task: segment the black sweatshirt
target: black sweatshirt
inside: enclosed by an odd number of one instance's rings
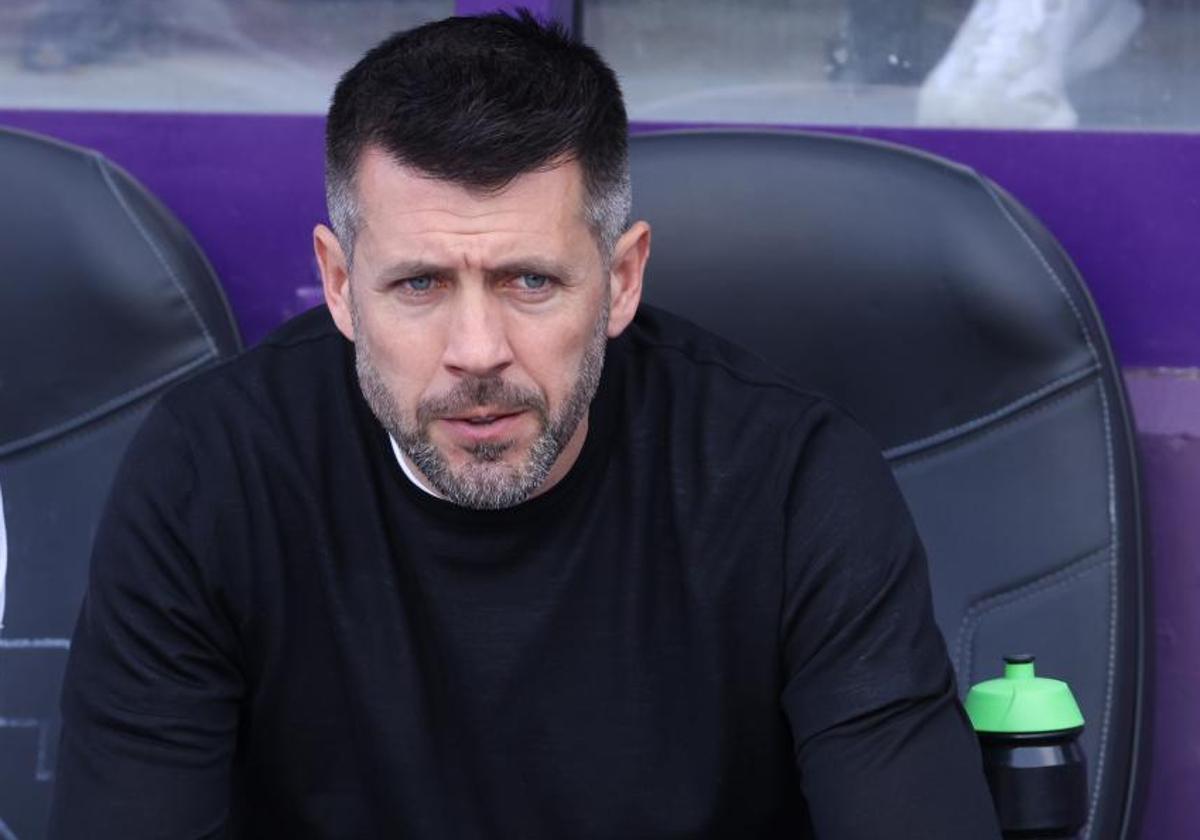
[[[405,477],[356,384],[352,349],[322,308],[295,319],[253,351],[170,392],[155,408],[129,449],[97,536],[87,596],[74,638],[63,696],[64,723],[51,832],[53,838],[773,838],[971,840],[998,836],[974,738],[955,695],[952,671],[933,619],[923,551],[896,485],[871,438],[835,408],[787,383],[759,360],[674,317],[645,307],[629,330],[611,343],[582,453],[563,481],[539,497],[504,511],[471,511],[426,494]]]

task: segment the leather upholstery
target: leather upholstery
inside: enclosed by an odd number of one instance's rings
[[[84,589],[91,541],[115,469],[133,432],[156,396],[168,385],[237,351],[241,342],[218,281],[199,248],[176,219],[129,175],[97,154],[29,134],[0,129],[0,263],[6,271],[0,286],[0,481],[8,546],[7,601],[0,641],[0,836],[42,837],[52,781],[58,733],[58,698],[68,647]]]
[[[1083,710],[1091,801],[1087,840],[1128,836],[1143,700],[1143,580],[1136,468],[1123,389],[1099,317],[1073,265],[1046,229],[998,186],[963,166],[896,146],[822,134],[702,131],[640,135],[631,144],[636,217],[651,221],[654,241],[644,296],[757,352],[804,385],[841,403],[877,436],[895,471],[928,549],[937,618],[959,677],[960,689],[1000,674],[1003,653],[1034,652],[1041,673],[1069,680]]]

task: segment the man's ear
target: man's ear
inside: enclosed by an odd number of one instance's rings
[[[317,224],[313,232],[314,253],[321,275],[325,301],[337,327],[350,342],[354,340],[353,320],[351,316],[349,273],[346,258],[336,234],[328,227],[323,224]]]
[[[649,224],[644,221],[637,221],[620,238],[614,246],[609,274],[611,304],[607,332],[608,338],[614,338],[621,334],[635,316],[641,297],[644,271],[650,253],[651,231]]]

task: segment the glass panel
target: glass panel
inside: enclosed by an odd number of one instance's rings
[[[3,0],[0,4],[0,108],[286,112],[323,114],[336,79],[368,48],[393,31],[454,13],[454,0]]]
[[[1200,0],[584,0],[582,28],[585,38],[603,53],[621,76],[633,119],[648,121],[708,121],[792,124],[982,126],[986,127],[1200,129]]]

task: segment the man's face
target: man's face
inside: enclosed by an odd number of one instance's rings
[[[429,483],[451,501],[477,509],[515,505],[556,482],[572,464],[585,438],[587,410],[598,384],[607,337],[620,333],[632,316],[620,266],[606,267],[584,215],[581,169],[573,162],[520,176],[499,192],[482,195],[398,165],[377,149],[365,151],[356,180],[360,223],[350,275],[339,280],[339,250],[327,229],[317,228],[317,252],[325,279],[327,300],[340,328],[355,342],[359,382],[371,409]],[[638,291],[648,231],[637,268]],[[610,319],[614,291],[619,311]]]

